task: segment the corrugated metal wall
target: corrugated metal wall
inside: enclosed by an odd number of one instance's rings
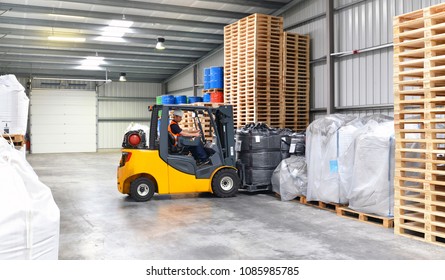
[[[166,83],[167,93],[174,95],[182,95],[193,96],[194,94],[193,82],[194,74],[194,67],[189,67],[188,69],[176,76],[175,76]],[[196,64],[197,90],[197,96],[202,96],[203,84],[204,69],[213,66],[224,66],[224,54],[223,49],[220,49]]]
[[[121,147],[123,134],[128,126],[133,123],[149,126],[149,117],[148,106],[155,104],[156,100],[156,96],[161,95],[161,84],[145,83],[109,83],[98,87],[98,149],[112,149]]]
[[[169,81],[166,84],[167,93],[169,94],[176,95],[182,95],[193,96],[193,67],[191,67],[179,74]]]
[[[335,57],[335,82],[336,106],[342,113],[365,114],[380,113],[392,115],[393,93],[393,48],[387,44],[392,44],[393,38],[392,22],[394,16],[444,2],[437,0],[414,0],[410,1],[396,0],[354,0],[335,0],[334,7],[335,53],[339,54]],[[326,0],[317,0],[313,1],[304,1],[282,15],[284,19],[284,27],[286,31],[311,35],[311,108],[315,119],[326,106],[326,48],[325,32],[326,28],[325,16]],[[356,54],[349,54],[354,50],[365,50]],[[361,111],[350,111],[350,108],[358,108],[363,108]],[[370,47],[377,49],[367,51]]]

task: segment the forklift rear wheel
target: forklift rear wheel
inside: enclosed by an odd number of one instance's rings
[[[140,177],[132,182],[130,186],[130,195],[135,201],[142,202],[150,200],[153,196],[154,195],[155,185],[152,180],[142,177]]]
[[[223,169],[218,171],[213,178],[212,183],[212,189],[214,194],[219,197],[229,197],[233,196],[237,193],[240,184],[240,180],[235,170],[231,169]]]

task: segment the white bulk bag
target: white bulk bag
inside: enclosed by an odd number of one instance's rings
[[[297,197],[302,195],[306,196],[307,192],[307,168],[306,161],[304,156],[297,156],[291,155],[289,158],[282,160],[273,173],[271,180],[273,191],[280,194],[281,200],[284,201],[291,200]]]
[[[355,153],[351,189],[348,195],[349,203],[349,208],[362,212],[376,214],[382,216],[393,216],[394,206],[394,187],[393,183],[394,179],[394,122],[385,122],[387,123],[375,124],[368,127],[368,131],[358,136],[355,143]]]
[[[29,99],[26,95],[24,87],[20,84],[14,75],[4,75],[0,77],[0,134],[4,133],[25,135],[27,127],[29,104]]]
[[[306,155],[308,175],[307,201],[321,201],[329,203],[347,203],[346,196],[347,192],[341,188],[339,177],[339,159],[352,142],[351,136],[355,130],[354,126],[362,126],[361,122],[357,121],[356,117],[349,115],[334,114],[316,120],[310,124],[307,130]],[[345,127],[351,123],[351,127]],[[343,126],[344,129],[340,130]]]
[[[53,199],[50,189],[39,180],[36,174],[25,158],[4,139],[0,137],[0,249],[0,259],[58,259],[60,215],[59,210]]]

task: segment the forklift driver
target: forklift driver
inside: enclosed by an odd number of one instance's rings
[[[178,123],[182,120],[183,115],[183,111],[176,109],[174,113],[173,119],[169,125],[168,129],[171,134],[175,137],[176,145],[178,141],[178,136],[193,137],[200,137],[201,133],[200,130],[182,130]],[[192,154],[197,163],[198,166],[207,164],[211,163],[208,155],[204,148],[203,144],[200,140],[196,146],[185,146]]]

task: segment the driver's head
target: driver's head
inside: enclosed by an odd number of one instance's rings
[[[179,109],[175,109],[177,110],[174,110],[174,120],[179,122],[182,119],[183,115],[183,111]]]

